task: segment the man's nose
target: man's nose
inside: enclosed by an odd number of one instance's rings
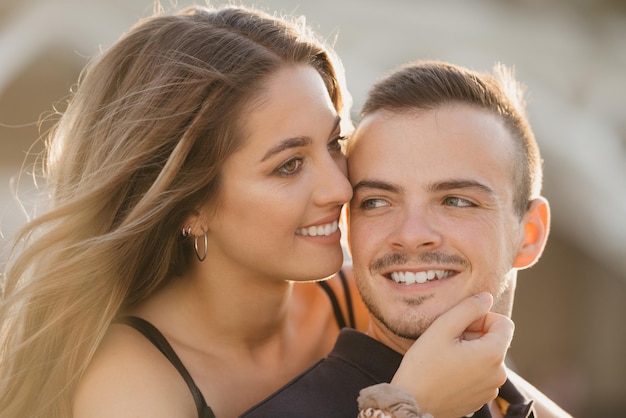
[[[414,204],[405,206],[399,211],[396,222],[390,226],[388,240],[389,244],[394,248],[406,251],[416,250],[422,248],[436,248],[442,243],[442,236],[437,226],[436,218],[425,205]]]

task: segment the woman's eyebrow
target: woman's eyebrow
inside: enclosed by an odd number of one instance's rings
[[[292,138],[288,138],[282,141],[274,147],[267,151],[262,158],[261,162],[265,161],[270,158],[274,155],[279,153],[286,149],[299,147],[308,145],[312,142],[311,138],[307,137],[294,137]],[[336,116],[332,128],[331,133],[335,131],[339,125],[341,121],[340,116]]]
[[[333,126],[331,130],[331,134],[336,131],[341,122],[341,118],[338,114],[335,118],[335,120]]]
[[[288,138],[282,141],[274,147],[267,151],[264,155],[260,162],[262,162],[270,158],[274,155],[279,153],[286,149],[299,147],[308,145],[312,142],[311,138],[307,137],[294,137],[292,138]]]

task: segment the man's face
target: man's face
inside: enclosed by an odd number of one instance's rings
[[[468,296],[484,291],[494,295],[494,311],[510,315],[516,273],[512,266],[523,240],[524,228],[513,207],[514,188],[513,179],[514,144],[509,133],[497,117],[483,110],[463,105],[447,105],[434,110],[397,114],[379,110],[362,119],[355,133],[348,158],[349,179],[355,191],[349,210],[350,242],[356,279],[361,293],[373,316],[373,331],[381,339],[398,340],[396,335],[413,341],[441,314]]]

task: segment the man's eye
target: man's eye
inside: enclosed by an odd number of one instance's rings
[[[459,207],[472,207],[476,206],[476,205],[468,200],[462,198],[456,197],[448,197],[444,199],[444,204],[448,206]]]
[[[289,160],[276,169],[276,171],[278,174],[287,176],[295,174],[298,171],[302,164],[302,159],[298,158],[294,158]]]
[[[377,198],[376,199],[372,198],[374,199],[366,199],[361,202],[361,208],[366,210],[379,208],[381,207],[388,206],[388,202],[386,200]]]

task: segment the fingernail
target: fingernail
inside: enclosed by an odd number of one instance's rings
[[[484,304],[485,305],[491,304],[492,297],[490,293],[486,292],[482,292],[474,296],[479,302],[480,304]]]

